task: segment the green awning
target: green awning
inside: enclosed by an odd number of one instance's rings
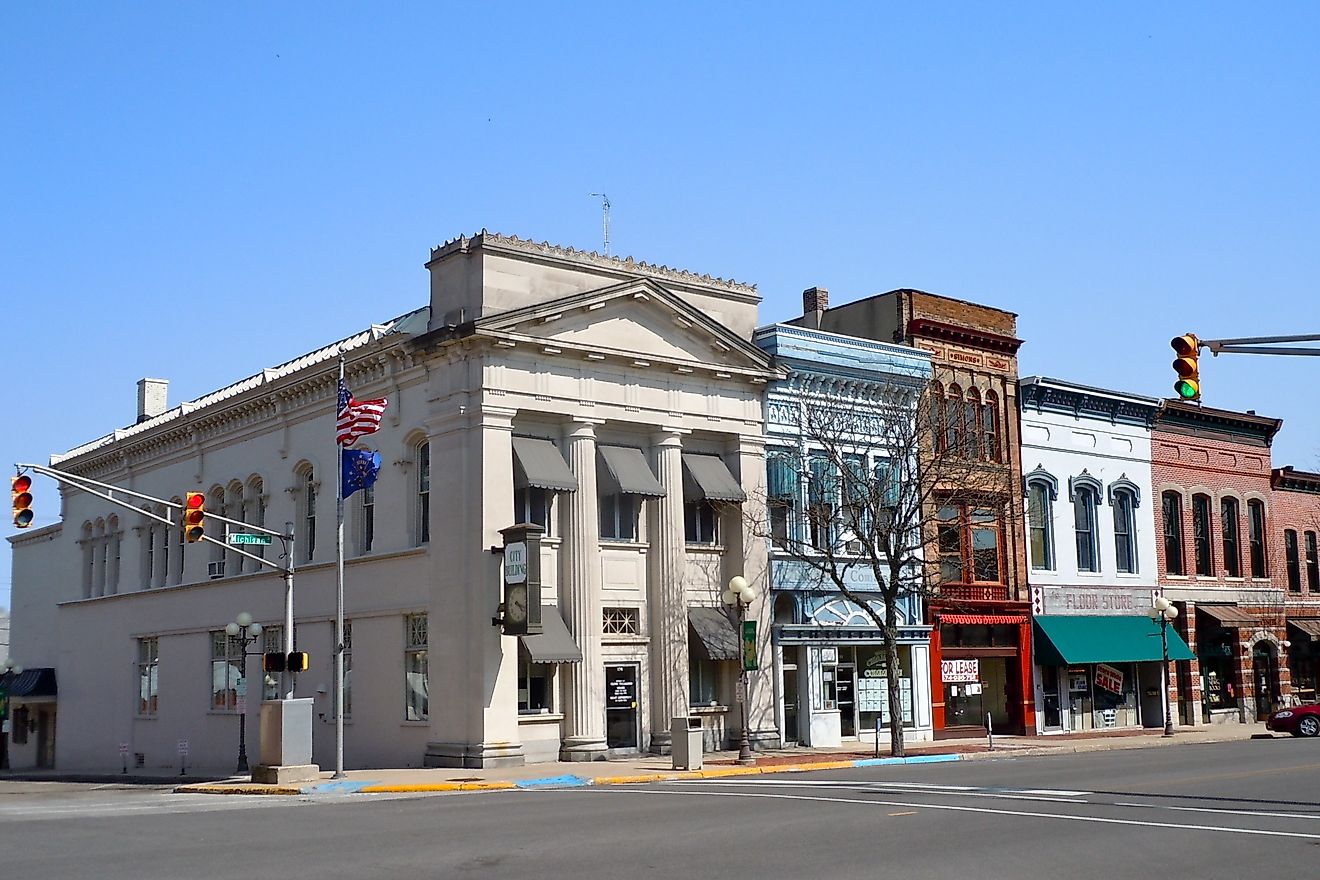
[[[1037,662],[1042,665],[1060,665],[1158,661],[1162,659],[1162,647],[1159,624],[1144,615],[1079,616],[1069,615],[1035,616]],[[1192,660],[1194,654],[1172,626],[1167,628],[1168,655],[1170,660]]]

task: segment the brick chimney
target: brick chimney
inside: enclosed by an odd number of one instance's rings
[[[813,287],[803,291],[803,325],[811,328],[820,329],[823,314],[829,307],[829,294],[827,289],[820,287]]]
[[[163,413],[167,410],[167,399],[168,379],[144,378],[137,383],[138,393],[138,407],[137,424]]]

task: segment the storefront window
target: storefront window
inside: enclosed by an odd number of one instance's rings
[[[889,689],[885,648],[879,645],[842,649],[845,654],[855,652],[858,679],[857,690],[859,717],[859,732],[875,731],[877,723],[886,728],[890,722],[888,699]],[[898,646],[900,700],[904,727],[914,726],[912,694],[912,676],[909,646]]]
[[[1204,707],[1207,713],[1216,710],[1237,708],[1240,689],[1240,684],[1237,679],[1236,658],[1233,650],[1236,639],[1227,629],[1220,627],[1209,627],[1198,630],[1198,657],[1202,680],[1201,685]]]

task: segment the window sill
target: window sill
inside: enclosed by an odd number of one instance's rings
[[[423,719],[417,720],[405,719],[400,722],[401,727],[413,727],[422,728],[429,727],[429,719]]]
[[[703,704],[701,705],[694,705],[689,707],[689,713],[693,715],[714,715],[726,713],[730,711],[730,706],[719,704]]]
[[[538,724],[548,724],[552,723],[557,724],[563,720],[564,716],[562,713],[520,710],[518,717],[518,723],[531,725]]]
[[[602,537],[599,541],[601,549],[633,550],[642,551],[649,549],[649,543],[638,541],[631,541],[613,538],[606,538]]]
[[[721,554],[725,552],[725,546],[720,544],[701,542],[685,541],[685,547],[688,552],[706,552],[714,554]]]

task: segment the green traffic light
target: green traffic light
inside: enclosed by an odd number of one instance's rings
[[[1185,379],[1181,379],[1175,383],[1174,388],[1175,392],[1184,400],[1191,400],[1199,397],[1199,387],[1197,383]]]

